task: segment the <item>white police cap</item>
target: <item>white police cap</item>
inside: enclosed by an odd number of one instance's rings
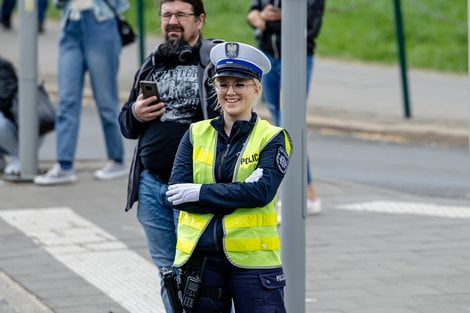
[[[234,42],[226,42],[216,45],[211,49],[210,56],[211,62],[216,66],[216,73],[214,77],[224,76],[235,77],[249,80],[255,78],[261,80],[262,75],[268,73],[271,69],[271,64],[269,60],[263,52],[253,46],[242,43]]]

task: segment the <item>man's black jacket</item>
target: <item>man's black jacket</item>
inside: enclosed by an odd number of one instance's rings
[[[149,75],[154,72],[159,63],[155,61],[156,55],[156,48],[144,61],[143,65],[137,72],[134,78],[134,83],[128,99],[124,105],[119,115],[119,122],[122,134],[129,139],[139,139],[148,124],[138,121],[133,114],[132,107],[140,92],[139,80],[148,80]],[[204,119],[216,117],[220,114],[215,109],[215,102],[216,98],[210,80],[214,74],[214,67],[210,61],[210,51],[214,45],[223,42],[219,40],[203,40],[199,50],[199,57],[200,61],[198,71],[198,76],[200,95],[200,103]],[[138,145],[137,143],[134,153],[129,176],[127,196],[126,211],[131,209],[133,205],[138,199],[138,192],[141,172],[144,170],[139,154]]]

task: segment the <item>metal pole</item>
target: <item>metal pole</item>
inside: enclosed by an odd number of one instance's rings
[[[287,281],[286,296],[285,296],[287,312],[292,313],[305,313],[305,291],[306,287],[305,270],[306,261],[305,244],[306,186],[306,103],[306,22],[307,0],[284,0],[282,4],[282,47],[281,51],[282,57],[281,78],[283,107],[281,124],[287,129],[292,138],[293,146],[288,173],[284,180],[284,186],[281,192],[282,196],[282,224],[281,228],[282,248],[282,258]]]
[[[469,95],[470,97],[470,0],[467,0],[467,19],[468,23],[467,36],[467,51],[468,55],[467,64],[468,77],[469,87]],[[468,143],[469,155],[470,153],[470,99],[469,97],[468,111],[469,124],[468,126],[469,130]]]
[[[139,58],[140,64],[142,64],[144,60],[145,54],[145,34],[144,7],[143,0],[137,0],[137,19],[139,38]]]
[[[38,132],[37,93],[37,33],[38,29],[37,10],[37,0],[20,0],[20,18],[19,41],[20,60],[19,71],[19,152],[21,168],[21,173],[20,178],[23,180],[29,180],[33,179],[37,172],[37,152]]]
[[[405,37],[403,29],[403,21],[401,9],[401,0],[394,0],[394,10],[396,29],[396,33],[399,59],[400,63],[401,77],[402,89],[404,105],[404,118],[411,118],[411,110],[409,97],[409,93],[407,73],[407,67],[405,45]]]

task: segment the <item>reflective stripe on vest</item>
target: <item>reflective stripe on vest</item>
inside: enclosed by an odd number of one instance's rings
[[[223,218],[224,237],[223,242],[224,250],[227,257],[235,266],[247,268],[264,268],[277,267],[281,265],[280,254],[280,241],[277,229],[277,216],[274,209],[276,197],[270,203],[263,207],[255,208],[240,208]],[[193,183],[207,184],[214,183],[215,152],[217,145],[217,131],[210,125],[211,120],[205,120],[192,125],[190,130],[193,147]],[[260,151],[283,129],[271,125],[267,122],[258,118],[254,127],[238,159],[234,170],[233,181],[243,182],[257,167]],[[212,214],[193,214],[181,210],[179,219],[175,261],[175,266],[181,266],[187,261],[195,248],[199,239],[213,216]],[[290,154],[290,143],[285,133],[287,154]]]

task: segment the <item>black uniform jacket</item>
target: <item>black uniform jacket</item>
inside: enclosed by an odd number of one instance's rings
[[[212,125],[218,133],[215,161],[215,178],[216,184],[203,184],[201,188],[199,202],[180,205],[175,208],[195,213],[212,213],[219,216],[229,214],[238,208],[253,208],[266,205],[273,199],[284,176],[286,168],[279,168],[276,159],[279,152],[285,155],[285,134],[281,132],[272,139],[263,149],[260,153],[258,167],[263,169],[263,175],[257,183],[233,182],[233,177],[235,165],[243,146],[252,130],[258,117],[253,113],[250,121],[238,121],[234,123],[230,136],[226,135],[222,116],[211,121]],[[192,156],[193,148],[188,130],[181,141],[177,153],[170,180],[170,184],[185,183],[193,183],[193,164]]]

